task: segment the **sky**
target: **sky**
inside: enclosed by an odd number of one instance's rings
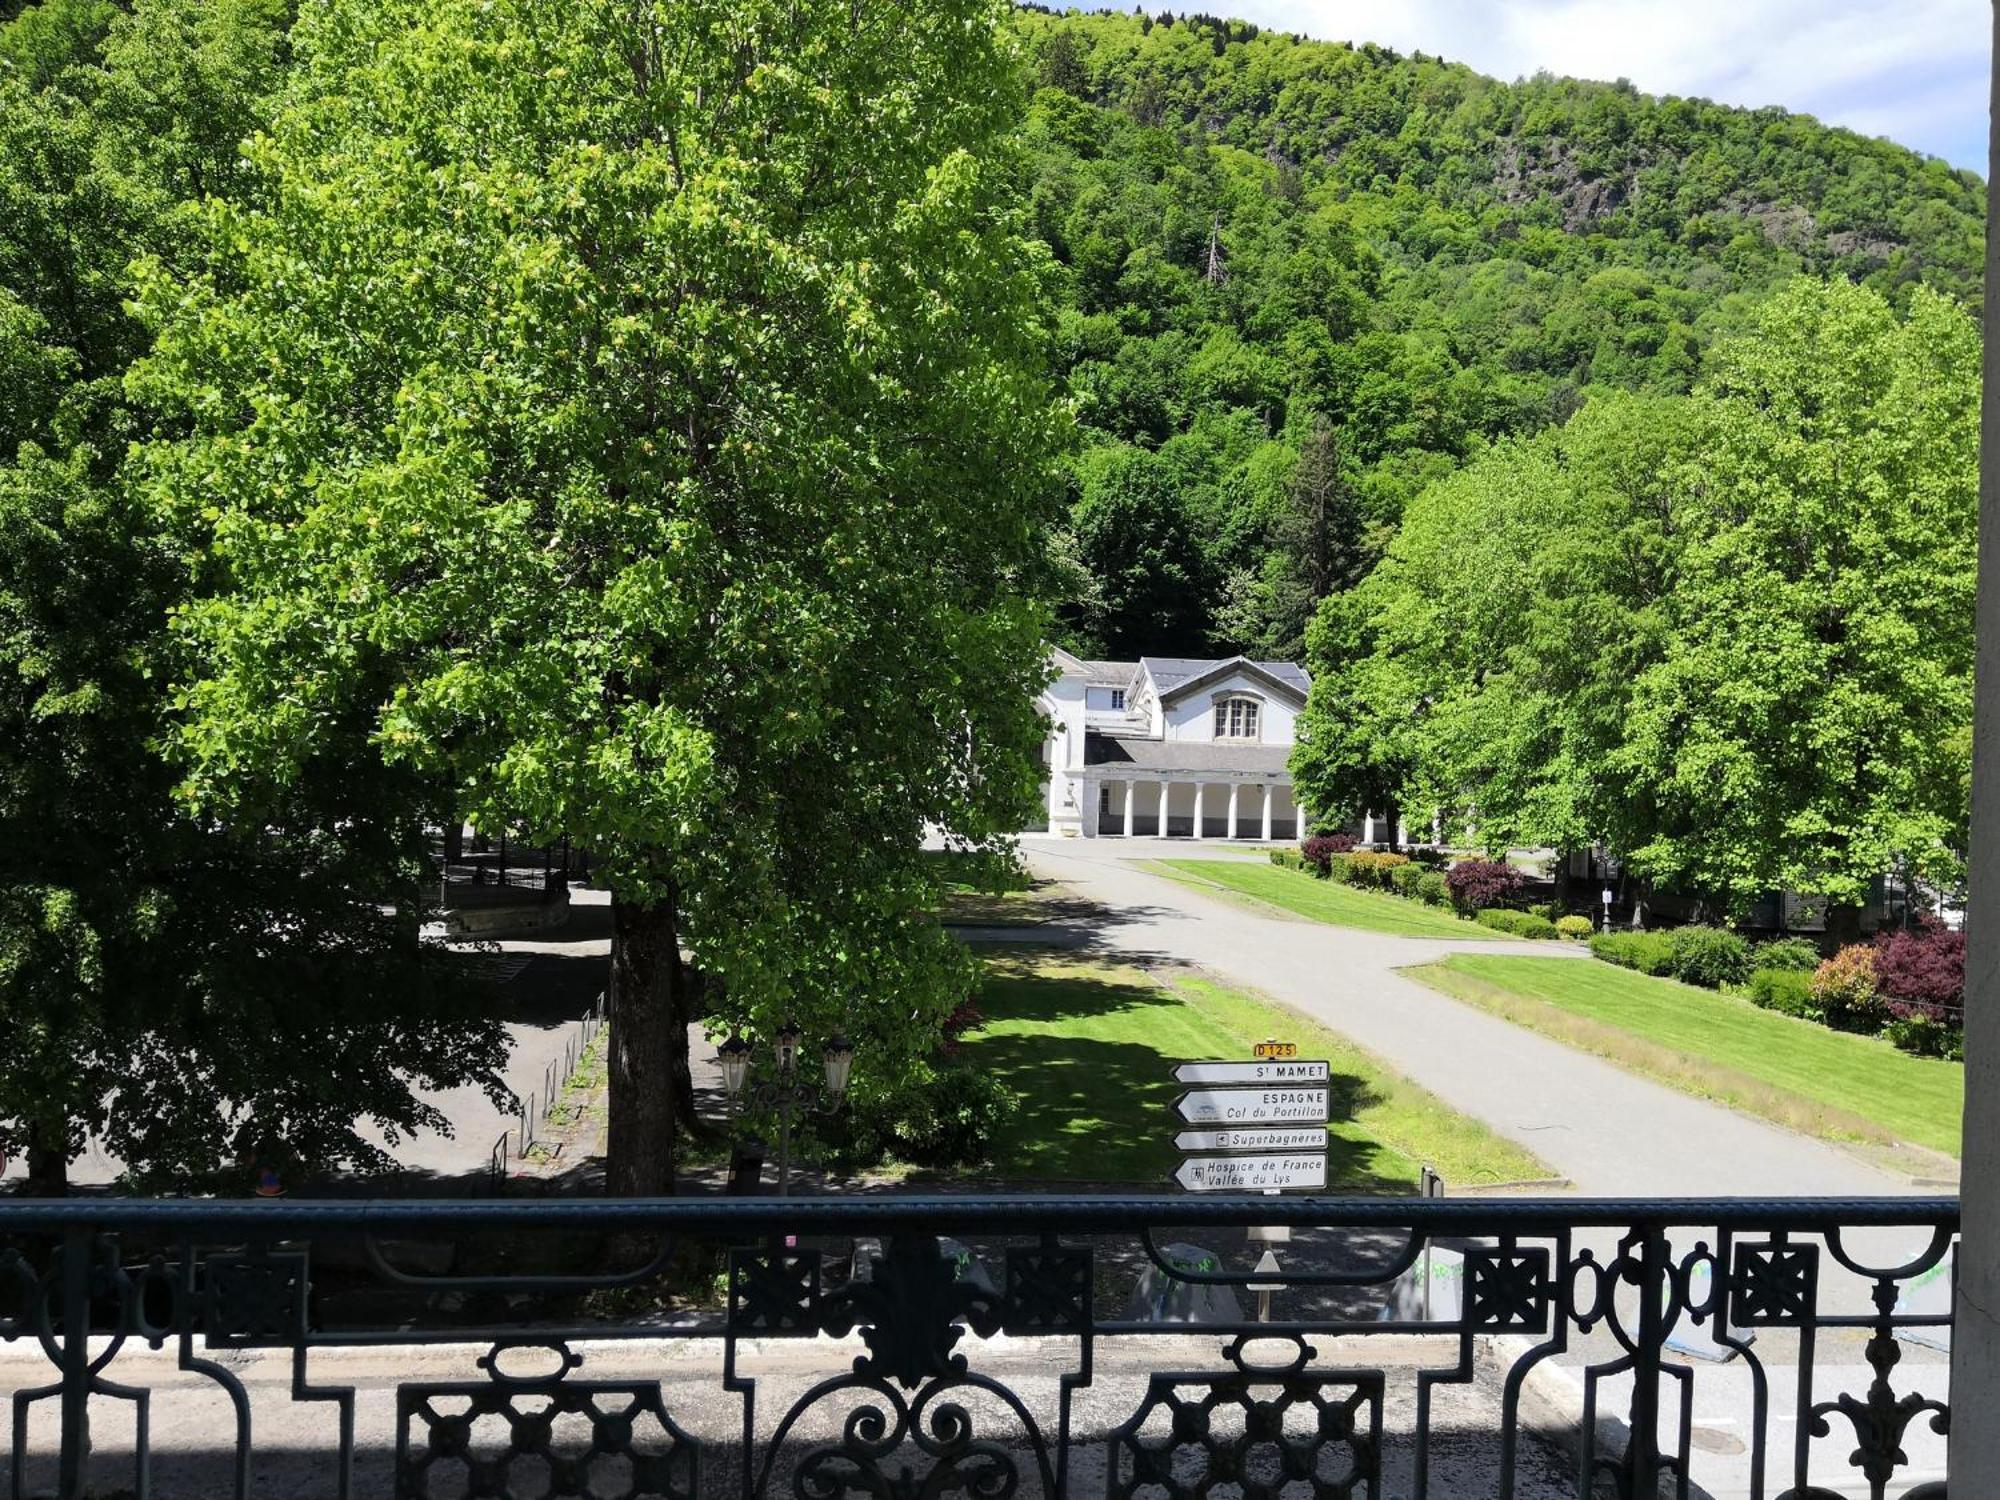
[[[1543,68],[1558,74],[1605,80],[1624,77],[1648,93],[1694,95],[1741,106],[1780,105],[1873,136],[1882,136],[1986,173],[1991,0],[1199,0],[1182,0],[1168,9],[1210,11],[1324,39],[1378,42],[1405,53],[1418,50],[1468,64],[1481,72],[1509,80]]]

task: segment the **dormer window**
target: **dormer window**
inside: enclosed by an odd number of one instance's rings
[[[1220,740],[1257,741],[1260,737],[1260,704],[1255,698],[1236,696],[1217,699],[1214,704],[1214,720],[1213,739]]]
[[[1110,706],[1113,711],[1123,711],[1126,707],[1126,690],[1122,688],[1115,688],[1110,691]]]

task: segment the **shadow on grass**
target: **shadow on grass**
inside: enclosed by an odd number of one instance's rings
[[[1001,1081],[1020,1098],[1020,1109],[993,1145],[993,1167],[1009,1179],[1165,1184],[1179,1159],[1173,1136],[1186,1126],[1171,1107],[1185,1088],[1171,1077],[1178,1062],[1218,1056],[1247,1056],[1251,1039],[1237,1037],[1192,999],[1164,986],[1071,967],[1043,971],[1003,960],[994,963],[979,998],[986,1024],[962,1043],[966,1062]],[[1352,1123],[1360,1111],[1379,1101],[1365,1079],[1335,1071],[1330,1093],[1329,1191],[1406,1193],[1410,1186],[1395,1157]]]

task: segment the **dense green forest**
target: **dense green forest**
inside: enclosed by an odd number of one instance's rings
[[[1902,313],[1919,285],[1969,304],[1979,286],[1986,187],[1973,173],[1777,109],[1745,110],[1548,76],[1504,84],[1434,57],[1314,41],[1202,17],[1027,12],[1018,18],[1036,85],[1025,131],[1030,213],[1068,275],[1059,354],[1086,433],[1071,500],[1069,643],[1090,654],[1212,650],[1298,656],[1316,599],[1363,577],[1418,494],[1493,444],[1562,424],[1597,390],[1679,395],[1693,388],[1716,341],[1753,326],[1762,302],[1797,275],[1854,280]]]

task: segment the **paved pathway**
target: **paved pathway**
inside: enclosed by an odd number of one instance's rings
[[[1399,938],[1266,913],[1217,892],[1214,896],[1147,872],[1134,859],[1208,856],[1186,841],[1026,839],[1022,847],[1032,869],[1062,882],[1104,911],[1074,934],[1084,946],[1131,958],[1187,961],[1241,982],[1307,1012],[1386,1059],[1413,1080],[1533,1151],[1587,1195],[1866,1195],[1919,1191],[1906,1181],[1832,1146],[1665,1087],[1439,994],[1395,971],[1457,952],[1551,953],[1521,944]]]

